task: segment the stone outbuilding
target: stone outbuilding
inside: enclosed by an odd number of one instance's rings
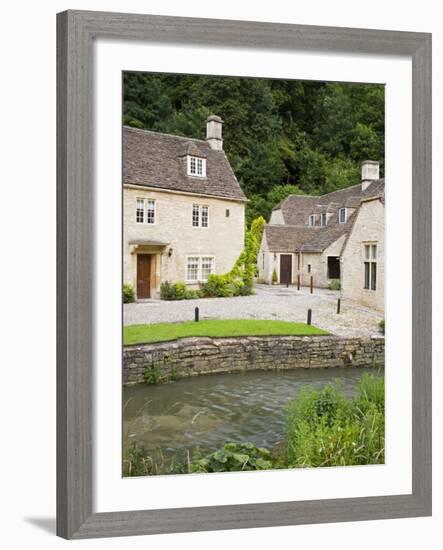
[[[297,284],[299,280],[301,286],[309,286],[312,278],[314,287],[327,288],[334,279],[340,280],[343,297],[383,311],[384,294],[384,179],[379,179],[379,164],[374,161],[365,161],[362,165],[362,180],[357,185],[320,196],[291,195],[273,209],[269,223],[265,226],[258,258],[259,280],[269,284],[276,280],[280,284]]]
[[[208,118],[206,140],[202,140],[126,127],[123,128],[123,281],[133,286],[137,300],[159,296],[160,286],[163,281],[184,282],[191,287],[206,280],[211,273],[221,274],[230,270],[244,248],[245,210],[246,198],[223,150],[222,129],[223,119],[214,115]]]

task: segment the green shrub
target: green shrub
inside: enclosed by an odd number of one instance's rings
[[[153,365],[147,367],[144,372],[144,379],[146,384],[150,385],[154,385],[159,383],[161,378],[161,374],[159,368]]]
[[[222,275],[210,274],[208,278],[207,282],[200,284],[200,289],[204,297],[230,297],[234,295],[234,290],[232,278],[229,274],[227,275]]]
[[[337,291],[341,290],[341,280],[339,279],[331,279],[329,283],[328,288],[331,290]]]
[[[383,320],[385,319],[381,320],[378,324],[380,330],[382,334],[385,334],[385,320]]]
[[[186,289],[184,295],[184,299],[186,300],[190,300],[198,298],[199,296],[197,291],[193,289]]]
[[[276,284],[278,282],[278,278],[276,270],[274,268],[272,275],[272,284]]]
[[[166,282],[161,283],[160,289],[160,293],[161,299],[166,300],[181,300],[186,299],[186,295],[188,291],[186,284],[182,282],[172,283],[168,281],[164,281]]]
[[[357,397],[353,400],[345,400],[339,385],[329,385],[320,390],[311,389],[302,391],[298,399],[288,403],[286,419],[286,442],[283,460],[287,467],[308,467],[377,464],[384,462],[384,382],[382,378],[365,375],[359,384]]]
[[[124,284],[123,285],[123,303],[131,303],[135,301],[135,297],[134,290],[131,284],[126,283]]]
[[[192,472],[226,472],[248,470],[261,470],[270,469],[274,466],[270,451],[264,448],[257,447],[251,443],[227,443],[221,449],[202,458],[193,460],[191,466]]]

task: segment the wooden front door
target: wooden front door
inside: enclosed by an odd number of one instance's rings
[[[137,254],[137,298],[140,299],[150,298],[151,294],[151,255],[147,254]]]
[[[292,255],[280,255],[280,284],[292,284]]]

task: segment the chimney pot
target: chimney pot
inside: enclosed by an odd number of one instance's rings
[[[216,150],[223,150],[223,146],[222,131],[223,120],[219,116],[215,115],[210,115],[207,120],[206,131],[206,139],[211,149]]]
[[[367,161],[363,161],[361,169],[361,180],[362,192],[374,181],[379,179],[379,161],[365,160]]]

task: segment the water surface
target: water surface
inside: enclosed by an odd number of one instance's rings
[[[373,368],[331,368],[327,369],[303,369],[279,372],[263,372],[257,371],[245,373],[208,375],[183,379],[169,384],[125,387],[123,391],[124,414],[123,431],[123,441],[125,446],[136,441],[154,457],[172,458],[189,450],[190,456],[198,448],[203,452],[210,452],[220,448],[227,442],[250,442],[270,449],[284,438],[284,407],[289,400],[297,397],[302,386],[310,385],[319,388],[337,379],[341,381],[343,392],[348,397],[354,397],[359,380],[365,372],[376,373]]]

